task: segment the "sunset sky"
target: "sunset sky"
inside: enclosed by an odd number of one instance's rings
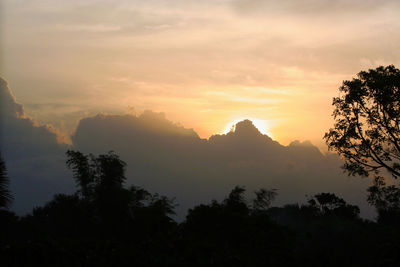
[[[79,119],[100,112],[111,114],[140,113],[147,109],[165,113],[167,118],[188,128],[192,128],[203,138],[227,131],[234,122],[247,118],[255,120],[255,124],[274,139],[285,145],[296,139],[310,141],[324,150],[322,136],[333,125],[331,99],[338,94],[338,88],[343,80],[352,78],[361,70],[389,64],[400,66],[400,0],[307,0],[301,1],[279,0],[140,0],[3,0],[0,4],[0,76],[7,80],[18,102],[24,105],[27,114],[41,123],[49,123],[69,134],[73,133]]]

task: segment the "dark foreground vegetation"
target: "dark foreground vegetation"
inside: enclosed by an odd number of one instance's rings
[[[235,187],[222,202],[213,201],[209,204],[202,204],[189,210],[186,219],[180,224],[172,219],[175,204],[173,200],[134,186],[124,187],[126,164],[113,153],[96,156],[83,154],[76,151],[67,151],[68,164],[79,189],[74,195],[55,195],[53,199],[42,207],[35,208],[30,215],[19,217],[5,208],[12,199],[7,189],[7,178],[5,166],[2,162],[0,187],[5,196],[0,213],[0,261],[2,266],[205,266],[352,266],[356,265],[375,266],[396,266],[400,261],[398,252],[400,247],[399,192],[396,187],[386,185],[379,179],[371,189],[369,201],[377,206],[379,215],[377,223],[359,218],[359,208],[330,193],[321,193],[309,198],[306,205],[293,204],[282,207],[269,207],[276,194],[275,190],[260,189],[254,193],[254,199],[246,200],[244,187]]]

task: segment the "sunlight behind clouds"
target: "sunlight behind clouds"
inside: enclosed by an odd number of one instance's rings
[[[262,134],[267,135],[272,138],[274,137],[270,131],[270,122],[267,120],[260,119],[248,117],[242,117],[237,119],[236,119],[227,124],[223,132],[225,134],[235,130],[235,126],[237,123],[247,119],[248,120],[250,120],[253,124]]]
[[[61,114],[60,109],[49,112],[46,103],[57,103],[62,108],[73,104],[75,109],[114,113],[122,113],[129,105],[139,111],[147,109],[165,112],[169,118],[195,130],[204,138],[221,131],[228,122],[245,115],[251,118],[278,122],[273,131],[275,138],[286,145],[295,139],[310,140],[321,147],[323,134],[331,124],[331,102],[343,80],[349,79],[362,70],[382,64],[400,65],[400,35],[399,2],[391,0],[377,1],[338,1],[314,0],[300,1],[246,0],[214,1],[151,0],[147,1],[105,0],[68,1],[52,0],[34,1],[6,0],[0,3],[3,11],[1,21],[1,74],[12,86],[17,97],[26,107],[26,112],[44,123],[56,123],[63,120],[73,133],[77,114]]]

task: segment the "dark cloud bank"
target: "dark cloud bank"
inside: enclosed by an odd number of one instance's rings
[[[32,207],[42,204],[50,199],[55,192],[67,192],[72,191],[73,185],[64,163],[64,154],[68,146],[59,144],[57,131],[47,126],[37,126],[34,121],[26,117],[22,105],[18,104],[4,80],[0,78],[0,151],[6,162],[8,172],[11,182],[11,189],[14,195],[13,209],[19,213],[25,213],[31,211]]]
[[[214,135],[207,140],[199,138],[195,131],[183,127],[167,120],[163,113],[145,112],[141,116],[123,115],[99,115],[82,119],[71,139],[73,143],[71,146],[57,144],[57,132],[48,127],[35,125],[33,121],[25,117],[22,106],[16,103],[4,80],[0,80],[1,112],[0,147],[7,164],[15,198],[14,209],[19,213],[29,212],[32,207],[49,200],[54,193],[74,191],[71,173],[65,167],[65,150],[71,148],[87,153],[101,154],[113,150],[128,164],[128,183],[142,186],[151,191],[174,197],[179,205],[177,209],[180,218],[188,208],[201,202],[208,202],[212,199],[222,199],[236,185],[244,185],[250,192],[261,187],[277,188],[279,193],[275,205],[305,201],[305,195],[321,192],[334,192],[351,203],[359,205],[363,211],[364,216],[371,217],[373,213],[366,203],[366,187],[370,184],[367,179],[356,178],[345,175],[340,168],[341,162],[336,155],[324,155],[309,142],[293,142],[288,146],[283,146],[257,130],[249,120],[238,123],[233,131],[225,135]]]

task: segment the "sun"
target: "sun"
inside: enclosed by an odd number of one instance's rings
[[[262,134],[267,135],[270,137],[272,137],[272,136],[269,130],[270,127],[269,122],[268,120],[265,120],[247,117],[244,117],[233,120],[226,125],[224,130],[223,133],[226,134],[233,130],[236,124],[241,121],[248,119],[248,120],[252,121],[253,124]]]

